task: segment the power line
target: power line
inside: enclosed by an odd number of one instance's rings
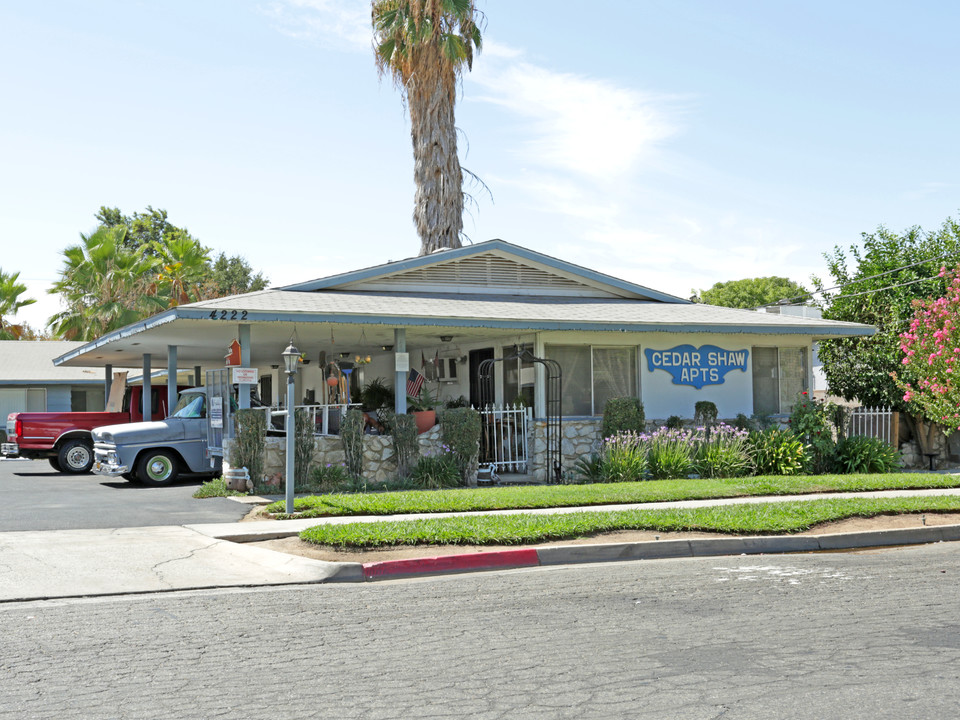
[[[846,283],[820,290],[816,290],[797,297],[786,299],[786,303],[780,302],[784,304],[795,304],[795,301],[808,299],[818,294],[823,294],[831,291],[845,288],[855,284],[887,275],[929,263],[941,261],[952,258],[960,257],[960,253],[953,252],[940,257],[927,259],[869,276],[852,280]],[[900,287],[931,279],[938,276],[933,276],[905,283],[843,296],[846,298]],[[751,308],[755,310],[760,308]]]

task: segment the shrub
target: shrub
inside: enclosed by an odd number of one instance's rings
[[[259,409],[241,409],[236,411],[236,434],[231,462],[234,467],[246,467],[253,482],[255,491],[263,491],[263,474],[266,431],[267,422],[265,412]]]
[[[808,392],[804,391],[799,394],[793,407],[789,421],[790,429],[800,437],[810,448],[805,460],[805,471],[812,474],[820,474],[832,471],[834,467],[835,449],[827,405],[809,396]]]
[[[684,419],[677,415],[672,415],[667,418],[664,426],[668,429],[678,430],[682,430],[684,427]]]
[[[435,455],[424,455],[419,458],[411,474],[411,478],[418,487],[434,489],[456,487],[460,484],[460,474],[456,459],[449,451],[445,450]]]
[[[419,454],[418,436],[415,417],[410,414],[396,414],[391,411],[385,411],[384,424],[388,428],[394,444],[394,456],[396,464],[398,478],[409,478],[410,471]]]
[[[710,401],[699,401],[695,403],[694,422],[695,426],[706,428],[709,437],[709,430],[716,422],[718,414],[718,410],[716,404]]]
[[[578,458],[574,465],[573,471],[575,480],[584,483],[595,483],[604,481],[603,468],[603,457],[598,453],[594,453],[587,457],[582,457]]]
[[[739,429],[721,423],[708,433],[704,429],[704,437],[699,443],[696,451],[695,466],[697,473],[702,477],[716,478],[741,477],[750,474],[753,466],[747,448],[748,431]]]
[[[602,444],[600,452],[600,473],[604,482],[629,482],[642,480],[646,474],[648,465],[647,450],[644,440],[645,436],[634,432],[622,432],[613,436],[605,438]]]
[[[742,413],[738,413],[733,423],[733,427],[742,430],[752,431],[758,429],[756,423],[749,417]]]
[[[753,465],[754,473],[758,475],[796,475],[802,473],[806,455],[804,443],[792,432],[776,428],[769,428],[765,430],[750,432],[746,442],[746,450]]]
[[[848,473],[886,473],[891,472],[899,468],[901,463],[899,454],[896,449],[884,441],[876,438],[861,436],[853,436],[844,439],[837,443],[836,450],[836,466],[840,471]]]
[[[639,398],[631,397],[617,397],[609,399],[604,407],[601,429],[602,437],[607,438],[622,432],[633,432],[640,433],[644,431],[645,425],[645,415],[643,406]]]
[[[470,484],[477,471],[477,461],[479,453],[479,442],[481,431],[480,414],[471,408],[452,408],[440,414],[441,433],[445,444],[448,448],[456,464],[462,484]]]
[[[344,463],[336,464],[327,463],[326,465],[315,466],[310,474],[309,485],[305,490],[309,492],[333,493],[351,489],[353,480]]]
[[[340,433],[341,440],[344,448],[346,470],[355,478],[361,478],[363,470],[363,446],[365,423],[364,415],[362,411],[356,408],[350,408],[345,414],[341,424]]]
[[[309,410],[302,408],[295,410],[294,464],[294,487],[298,490],[309,482],[311,465],[315,448],[314,427],[313,417]]]
[[[695,447],[694,433],[688,430],[663,427],[649,435],[641,436],[648,450],[647,455],[650,476],[657,479],[684,478],[694,470],[693,456]]]

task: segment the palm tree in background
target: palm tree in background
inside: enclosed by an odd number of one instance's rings
[[[209,250],[189,235],[178,235],[162,243],[153,243],[154,252],[160,259],[157,278],[159,286],[157,294],[166,299],[168,307],[174,307],[178,305],[196,301],[202,297],[205,283],[208,277],[210,265]]]
[[[18,282],[20,272],[5,273],[0,267],[0,340],[19,340],[26,333],[26,326],[22,324],[13,324],[7,319],[13,316],[23,307],[35,303],[36,299],[19,299],[22,294],[27,291],[27,285]]]
[[[458,156],[454,110],[457,86],[464,67],[471,70],[474,53],[480,51],[482,42],[474,0],[372,0],[372,19],[376,63],[381,76],[389,73],[402,94],[409,110],[415,163],[415,200],[414,219],[421,242],[421,256],[442,248],[461,247],[460,236],[463,225],[463,176]]]
[[[70,340],[92,340],[166,308],[167,303],[163,297],[157,295],[158,260],[139,251],[125,248],[126,227],[101,227],[88,236],[81,234],[81,243],[67,247],[63,252],[64,260],[60,278],[48,292],[60,295],[64,309],[48,320],[48,325],[55,337]]]

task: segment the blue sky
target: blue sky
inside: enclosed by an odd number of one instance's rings
[[[682,297],[720,281],[775,274],[803,282],[824,269],[823,254],[883,225],[897,231],[916,224],[932,230],[958,211],[957,138],[960,4],[952,2],[717,0],[600,0],[587,4],[541,0],[477,0],[486,17],[485,48],[465,78],[457,112],[463,165],[483,179],[493,196],[470,186],[477,203],[465,218],[465,231],[472,240],[503,239]],[[94,214],[102,204],[131,213],[152,204],[215,250],[244,256],[277,286],[411,256],[420,248],[412,222],[413,164],[408,122],[398,90],[377,75],[370,47],[369,3],[362,0],[121,0],[13,0],[0,5],[0,234],[2,270],[20,272],[38,302],[19,317],[40,326],[58,307],[46,290],[57,276],[62,249],[95,227]]]

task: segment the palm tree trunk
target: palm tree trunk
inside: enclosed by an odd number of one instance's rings
[[[448,81],[416,83],[417,87],[410,90],[409,104],[415,164],[414,178],[416,187],[414,219],[421,242],[420,255],[426,255],[443,248],[459,248],[463,209],[462,174],[457,152],[457,140],[454,113],[454,102],[449,88],[454,86],[452,74]]]

